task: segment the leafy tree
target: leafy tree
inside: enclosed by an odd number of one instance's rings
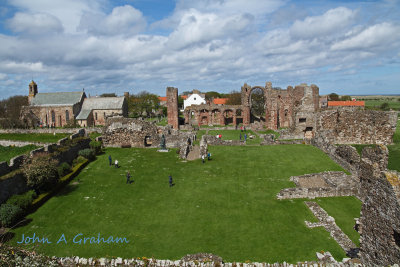
[[[344,96],[341,96],[340,100],[343,101],[351,101],[352,100],[351,96],[347,95],[342,95]]]
[[[0,118],[4,118],[0,121],[0,126],[3,128],[24,128],[25,126],[20,120],[20,115],[22,107],[23,106],[27,106],[28,104],[28,97],[26,96],[12,96],[7,99],[3,100],[0,101]]]
[[[210,100],[214,98],[221,98],[221,94],[217,92],[213,91],[209,91],[211,92],[206,92],[205,95],[206,100]]]
[[[184,104],[184,100],[181,96],[180,94],[178,97],[178,107],[179,109],[183,108]]]
[[[265,107],[264,109],[265,104],[264,97],[264,93],[261,89],[257,88],[258,89],[254,89],[251,93],[251,113],[254,115],[258,116],[262,116],[265,112]]]
[[[118,96],[114,93],[104,93],[99,96],[101,97],[116,97]]]
[[[231,105],[241,105],[241,93],[236,91],[232,91],[227,97],[228,99],[226,103],[226,104]]]
[[[9,227],[15,224],[22,215],[23,212],[21,208],[17,206],[10,204],[2,204],[0,207],[0,223],[5,227]]]
[[[390,110],[390,106],[389,106],[388,102],[385,102],[380,105],[380,109],[386,111]]]
[[[145,91],[144,91],[135,95],[131,95],[129,98],[128,105],[129,112],[132,116],[137,117],[151,117],[152,114],[160,108],[158,96],[154,94],[151,94]]]
[[[58,161],[52,158],[49,154],[45,153],[38,153],[32,159],[28,159],[22,164],[22,169],[27,179],[27,185],[36,189],[40,190],[42,189],[47,190],[57,183],[58,179],[59,179],[57,167],[58,167]]]
[[[331,101],[339,101],[339,95],[336,94],[336,93],[332,93],[328,95],[328,100]]]

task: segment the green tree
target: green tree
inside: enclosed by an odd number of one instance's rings
[[[241,105],[241,93],[237,91],[232,91],[227,97],[228,99],[226,103],[226,104],[231,105]]]
[[[380,109],[386,111],[390,110],[390,106],[389,106],[388,102],[385,102],[380,105]]]
[[[328,95],[328,100],[331,101],[339,101],[339,95],[335,93],[332,93]]]
[[[206,92],[205,95],[206,100],[212,100],[214,98],[221,98],[221,94],[220,93],[213,91],[209,91],[211,92]]]
[[[114,93],[104,93],[99,96],[101,97],[116,97],[118,96]]]
[[[23,106],[27,106],[28,104],[28,97],[26,96],[12,96],[7,99],[3,100],[0,101],[0,118],[3,118],[0,123],[1,128],[24,128],[25,126],[20,120],[20,115],[22,107]]]
[[[347,95],[344,95],[340,97],[340,100],[343,101],[351,101],[352,100],[351,96]]]
[[[135,95],[131,95],[129,98],[128,105],[128,109],[131,116],[136,117],[150,117],[160,108],[159,99],[157,95],[151,94],[145,91],[143,91]]]
[[[52,186],[56,184],[59,178],[58,173],[58,161],[52,158],[49,154],[45,153],[37,153],[32,159],[28,159],[23,163],[22,168],[24,174],[27,179],[27,185],[36,189],[42,190],[49,190]]]

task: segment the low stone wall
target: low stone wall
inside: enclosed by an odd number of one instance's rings
[[[290,199],[305,198],[312,199],[322,197],[326,197],[349,196],[353,196],[357,195],[358,191],[358,190],[354,189],[334,188],[285,188],[287,189],[282,189],[277,195],[277,199]]]
[[[14,175],[13,175],[7,178],[9,179],[0,180],[0,204],[5,202],[7,199],[13,195],[17,194],[21,194],[27,191],[28,191],[28,189],[24,175],[20,172],[19,172]]]
[[[328,136],[318,134],[309,142],[314,146],[320,149],[324,152],[334,161],[341,166],[346,170],[353,174],[357,174],[359,167],[360,157],[357,151],[354,147],[348,145],[344,145],[338,146],[333,145],[332,141]]]
[[[21,147],[25,146],[30,145],[42,146],[46,144],[47,143],[37,142],[22,141],[6,140],[0,140],[0,146],[12,146]]]
[[[38,153],[51,153],[58,151],[55,157],[59,162],[66,162],[71,164],[74,159],[78,156],[78,152],[83,149],[89,148],[90,138],[84,138],[78,141],[74,146],[70,146],[64,149],[64,145],[66,144],[68,140],[72,140],[81,137],[85,136],[85,131],[86,130],[82,129],[77,132],[69,137],[64,138],[59,140],[56,144],[49,144],[45,146],[31,151],[29,156],[32,157]],[[20,177],[23,174],[17,174],[0,180],[0,203],[5,201],[14,194],[20,194],[25,192],[28,190],[25,179]],[[27,155],[22,155],[12,158],[9,165],[5,162],[0,162],[0,176],[5,176],[11,174],[19,169],[22,165]]]
[[[75,133],[83,128],[37,128],[35,129],[0,129],[0,133],[13,133],[20,134],[39,133],[52,133],[50,134],[57,133]],[[85,128],[83,129],[88,133],[95,132],[102,133],[103,129],[102,127],[93,127],[89,128]]]
[[[320,173],[308,174],[300,176],[293,176],[289,179],[296,184],[296,188],[289,188],[283,189],[277,194],[277,198],[280,199],[307,198],[313,199],[317,197],[353,196],[359,196],[359,182],[357,181],[357,177],[351,176],[339,171],[329,171]]]
[[[18,169],[19,169],[23,162],[26,156],[27,155],[20,155],[15,157],[10,160],[10,164],[8,166],[7,162],[0,162],[0,177]]]

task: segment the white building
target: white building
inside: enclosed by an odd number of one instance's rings
[[[193,90],[193,93],[188,96],[186,100],[184,100],[184,109],[189,106],[194,105],[206,104],[205,95],[206,94],[202,94],[197,90]]]

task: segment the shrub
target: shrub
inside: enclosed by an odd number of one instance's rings
[[[78,155],[83,157],[89,160],[93,160],[95,159],[95,155],[93,150],[91,149],[83,149],[78,152]]]
[[[386,111],[390,109],[389,104],[386,102],[385,102],[380,105],[380,109]]]
[[[73,165],[76,166],[76,165],[84,162],[85,160],[86,162],[86,158],[85,158],[82,156],[78,156],[77,158],[73,160]]]
[[[71,172],[71,166],[66,162],[64,162],[60,164],[57,169],[59,177],[62,177]]]
[[[91,149],[95,151],[93,152],[97,155],[101,153],[102,151],[102,142],[98,141],[91,141],[90,144],[89,143]]]
[[[52,186],[57,183],[59,177],[57,171],[58,161],[54,159],[49,155],[45,153],[41,153],[36,155],[31,159],[29,159],[22,164],[22,169],[27,179],[27,185],[34,188],[47,190]]]
[[[0,222],[4,227],[8,227],[13,225],[14,224],[15,224],[22,214],[22,209],[17,206],[10,204],[2,204],[0,207]]]
[[[37,196],[35,191],[33,190],[32,190],[20,195],[15,195],[8,199],[6,203],[9,204],[16,206],[22,209],[22,210],[26,210],[31,204],[32,202],[36,197]]]

